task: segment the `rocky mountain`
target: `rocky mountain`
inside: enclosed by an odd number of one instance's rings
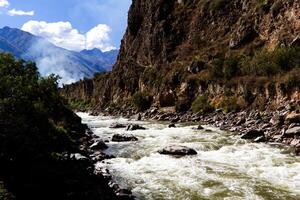
[[[300,63],[299,59],[300,23],[300,5],[298,0],[285,1],[281,0],[248,0],[171,0],[133,0],[128,16],[128,26],[123,39],[119,55],[111,73],[98,74],[95,78],[79,82],[66,87],[62,90],[62,94],[71,100],[88,102],[99,109],[114,106],[125,106],[137,92],[151,98],[151,105],[162,107],[175,107],[177,111],[189,110],[192,104],[198,96],[205,96],[213,106],[217,108],[235,102],[239,108],[262,107],[281,101],[284,97],[299,100]]]
[[[82,50],[80,53],[82,56],[91,61],[96,65],[98,63],[100,63],[102,67],[103,67],[107,70],[105,71],[111,71],[112,69],[112,67],[115,63],[116,62],[119,51],[117,50],[113,50],[105,52],[103,52],[99,49],[95,48],[91,50]],[[101,71],[100,69],[99,71]]]
[[[82,52],[76,52],[67,50],[56,46],[44,39],[18,29],[8,28],[10,27],[5,27],[0,30],[0,51],[8,52],[11,53],[18,58],[35,61],[42,75],[48,75],[52,73],[60,75],[62,78],[62,83],[70,83],[86,77],[92,78],[95,73],[110,70],[116,59],[116,51],[106,52],[103,53],[99,50],[95,49],[90,51],[86,50]],[[96,52],[98,53],[91,53]]]

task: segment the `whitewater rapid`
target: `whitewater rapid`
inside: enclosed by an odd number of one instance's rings
[[[98,116],[91,116],[85,113],[77,113],[94,133],[104,140],[110,141],[112,136],[117,133],[126,133],[125,129],[110,129],[109,127],[112,123],[117,122],[126,124],[130,123],[139,124],[147,128],[146,130],[129,131],[140,140],[133,142],[126,142],[122,143],[112,142],[106,143],[109,147],[105,153],[115,155],[116,158],[97,163],[95,167],[108,169],[117,183],[122,187],[131,189],[134,195],[142,200],[234,200],[300,200],[300,158],[291,156],[289,148],[276,145],[250,143],[242,139],[236,134],[225,132],[211,126],[204,126],[205,130],[193,130],[197,125],[187,124],[179,124],[177,128],[168,128],[168,124],[154,121],[131,121],[127,119]],[[197,151],[199,155],[178,158],[166,155],[161,155],[156,152],[169,144],[178,144],[193,148]]]

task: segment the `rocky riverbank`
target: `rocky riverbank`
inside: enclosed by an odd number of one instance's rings
[[[170,125],[174,127],[176,123],[189,122],[199,123],[200,127],[205,124],[218,127],[223,130],[234,132],[241,135],[242,138],[251,140],[254,142],[262,142],[277,143],[291,146],[293,149],[293,154],[298,155],[300,154],[300,109],[299,111],[300,101],[285,101],[278,106],[276,110],[272,110],[268,108],[262,111],[254,110],[244,110],[237,112],[224,113],[221,109],[205,115],[191,112],[177,113],[171,108],[160,109],[156,107],[153,107],[144,112],[140,113],[136,112],[134,109],[118,110],[106,110],[98,111],[94,110],[91,114],[96,115],[102,114],[116,116],[122,116],[128,118],[134,118],[140,120],[148,120],[169,121]]]

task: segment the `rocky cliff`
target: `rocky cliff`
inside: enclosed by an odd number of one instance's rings
[[[87,102],[95,107],[102,108],[113,105],[125,105],[135,93],[142,91],[151,97],[153,105],[164,107],[175,106],[180,110],[188,110],[197,96],[202,95],[208,96],[212,103],[217,106],[224,96],[235,98],[235,102],[239,102],[239,106],[264,107],[267,103],[281,101],[286,97],[299,100],[300,63],[299,59],[300,23],[300,0],[252,0],[246,1],[240,0],[133,0],[128,16],[128,26],[122,42],[118,59],[111,73],[97,74],[94,79],[86,80],[64,87],[61,92],[65,97],[73,101],[83,101]]]

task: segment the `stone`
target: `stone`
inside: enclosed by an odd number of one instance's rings
[[[133,141],[137,141],[138,139],[134,136],[131,134],[115,134],[114,136],[113,134],[112,141],[117,142],[122,142]]]
[[[91,148],[89,149],[94,150],[103,150],[108,148],[108,146],[103,142],[105,141],[100,140],[98,141],[97,141],[89,147]]]
[[[138,113],[135,118],[137,121],[143,120],[142,119],[141,113]]]
[[[129,131],[140,130],[144,130],[147,129],[139,125],[135,124],[131,124],[127,126],[126,130]]]
[[[122,128],[126,128],[126,125],[122,124],[115,122],[117,123],[113,123],[108,127],[110,128],[117,129]]]
[[[261,136],[264,136],[264,132],[263,130],[255,129],[253,130],[249,130],[249,131],[240,137],[243,139],[254,139]]]
[[[205,129],[201,126],[203,125],[199,125],[197,128],[197,130],[202,130]]]
[[[176,125],[172,123],[173,124],[169,124],[168,127],[171,128],[176,128]]]
[[[285,119],[286,123],[290,124],[293,123],[300,123],[300,113],[297,113],[293,112],[289,114],[288,114]]]
[[[198,153],[193,149],[185,146],[177,145],[170,145],[166,147],[161,150],[157,151],[161,154],[169,155],[173,155],[184,156],[187,155],[195,155]]]
[[[262,136],[255,138],[254,141],[255,142],[257,143],[266,142],[266,138],[263,136]]]
[[[284,124],[284,117],[280,115],[276,115],[272,117],[270,121],[271,124],[275,126],[280,126]]]
[[[285,136],[289,137],[293,137],[295,135],[300,135],[300,126],[297,126],[289,129],[285,132]]]

